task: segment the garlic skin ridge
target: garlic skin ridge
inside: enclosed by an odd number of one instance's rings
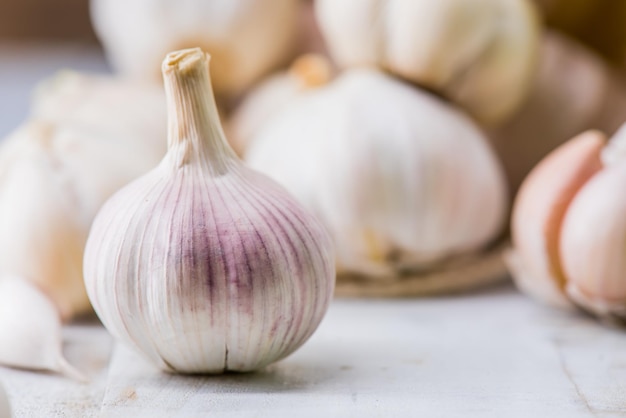
[[[321,220],[331,232],[337,253],[338,272],[362,274],[375,280],[394,278],[401,272],[429,268],[447,258],[479,250],[497,236],[504,224],[508,197],[503,171],[485,137],[469,118],[431,94],[420,91],[381,72],[369,69],[354,69],[345,72],[331,83],[295,100],[277,115],[255,136],[245,158],[250,165],[281,183]]]
[[[183,373],[221,373],[225,371],[252,371],[287,356],[305,342],[320,322],[330,302],[334,286],[334,259],[330,239],[321,224],[305,211],[279,186],[264,176],[243,166],[227,143],[220,124],[208,74],[208,57],[199,48],[169,53],[163,64],[169,112],[169,151],[158,167],[119,191],[104,205],[93,224],[85,254],[84,272],[88,294],[99,317],[113,335],[136,349],[161,369]]]

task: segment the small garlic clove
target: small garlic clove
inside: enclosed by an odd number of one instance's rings
[[[62,353],[61,332],[61,320],[57,308],[47,296],[32,283],[16,276],[5,276],[0,278],[0,363],[8,366],[27,369],[52,371],[80,381],[86,381],[85,376],[67,362]]]
[[[567,293],[576,304],[601,317],[616,317],[626,320],[626,258],[623,253],[626,246],[626,195],[624,187],[626,183],[626,164],[620,164],[605,169],[593,177],[579,192],[571,203],[563,221],[560,243],[560,253],[563,266],[567,279]]]
[[[11,412],[9,400],[7,395],[4,389],[0,383],[0,418],[10,418],[11,416]]]
[[[559,257],[559,242],[562,220],[570,203],[579,190],[601,167],[600,154],[606,140],[605,136],[597,131],[588,131],[558,148],[546,157],[529,175],[523,183],[515,202],[512,218],[512,235],[514,250],[506,259],[517,286],[525,292],[551,305],[566,306],[570,304],[562,292],[566,283]]]

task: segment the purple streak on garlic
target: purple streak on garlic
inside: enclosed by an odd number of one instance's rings
[[[84,272],[88,294],[101,320],[114,336],[132,345],[162,369],[184,373],[214,373],[255,370],[290,354],[309,338],[326,312],[334,288],[334,260],[330,238],[319,222],[302,209],[286,191],[269,179],[243,166],[227,143],[220,124],[209,78],[207,55],[197,48],[170,53],[163,64],[169,114],[169,151],[159,167],[122,189],[106,203],[94,222],[85,253]]]

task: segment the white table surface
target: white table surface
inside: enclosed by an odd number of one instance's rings
[[[506,286],[461,296],[408,300],[335,300],[319,329],[305,346],[288,358],[259,373],[213,377],[181,377],[160,373],[124,347],[116,345],[97,321],[67,325],[64,350],[70,361],[90,376],[90,383],[79,383],[57,376],[0,367],[0,381],[9,394],[15,417],[199,417],[206,416],[249,417],[555,417],[626,417],[626,330],[607,327],[583,315],[552,310],[536,304]],[[82,46],[30,47],[0,45],[0,137],[15,127],[27,114],[30,88],[42,77],[64,67],[96,71],[107,71],[100,53]]]

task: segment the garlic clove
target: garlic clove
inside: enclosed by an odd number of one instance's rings
[[[572,201],[564,218],[560,241],[560,255],[567,280],[567,293],[576,304],[601,317],[616,317],[626,320],[626,258],[623,253],[626,246],[626,195],[624,185],[626,185],[626,164],[617,164],[601,171],[585,184]]]
[[[27,280],[14,276],[1,276],[0,281],[0,363],[8,366],[28,369],[52,371],[80,381],[86,381],[85,376],[67,362],[62,353],[61,334],[61,320],[57,308],[48,296],[42,292],[39,288]]]
[[[515,281],[520,289],[549,304],[563,306],[571,305],[563,294],[566,281],[562,268],[559,255],[561,225],[569,204],[580,189],[591,177],[601,169],[600,153],[606,141],[605,135],[597,131],[588,131],[556,149],[537,165],[524,182],[516,199],[512,216],[512,236],[514,252],[506,258]]]

